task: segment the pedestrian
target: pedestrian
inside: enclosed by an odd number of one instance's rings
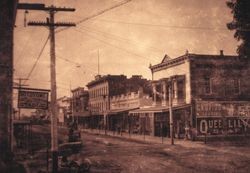
[[[189,139],[190,133],[190,126],[188,122],[186,122],[185,129],[185,138],[186,140]]]
[[[120,134],[121,128],[119,124],[117,124],[117,133]]]

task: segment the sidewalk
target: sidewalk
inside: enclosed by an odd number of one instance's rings
[[[106,135],[112,137],[120,138],[129,140],[133,141],[150,143],[165,144],[171,145],[171,139],[167,137],[160,137],[145,135],[134,134],[130,134],[126,132],[123,132],[119,134],[117,132],[111,131],[106,130],[106,134],[105,134],[105,130],[93,129],[81,129],[82,132],[94,134],[98,135]],[[195,147],[196,145],[200,145],[204,144],[204,142],[198,141],[193,141],[182,139],[180,139],[174,138],[174,144],[181,145],[188,147]]]

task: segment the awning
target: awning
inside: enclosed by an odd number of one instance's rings
[[[14,120],[13,123],[15,125],[30,125],[31,124],[30,121],[20,120]]]
[[[138,113],[136,114],[143,113],[152,113],[167,112],[169,111],[169,107],[167,106],[156,106],[154,107],[150,107],[140,108],[135,110],[129,111],[129,114],[134,114]],[[182,105],[174,106],[173,105],[172,110],[177,110],[186,108],[191,107],[191,104],[186,104]]]
[[[91,114],[90,113],[89,111],[86,111],[82,112],[73,112],[73,116],[82,117],[87,117]]]
[[[135,108],[131,108],[127,109],[129,108],[125,109],[121,109],[111,110],[106,114],[109,115],[115,115],[121,113],[128,112],[139,108],[137,107]]]

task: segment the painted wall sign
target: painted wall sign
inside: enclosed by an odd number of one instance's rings
[[[198,134],[205,134],[205,133],[209,135],[217,135],[236,134],[243,134],[248,130],[247,126],[249,126],[243,121],[247,122],[249,120],[236,117],[205,117],[203,118],[197,118],[197,126]]]
[[[196,116],[199,117],[214,117],[227,116],[225,117],[234,116],[246,116],[250,117],[250,103],[248,102],[221,102],[203,101],[198,101],[196,105]]]
[[[33,91],[23,90],[19,90],[18,95],[18,108],[35,109],[48,109],[48,92]]]

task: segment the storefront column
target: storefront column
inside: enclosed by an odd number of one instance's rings
[[[152,83],[153,91],[153,106],[156,106],[156,100],[157,94],[156,91],[157,93],[156,88],[156,83]]]
[[[176,105],[178,102],[178,91],[177,80],[173,80],[173,105]]]
[[[163,81],[162,84],[163,91],[163,95],[162,106],[167,106],[167,91],[166,86],[167,86],[165,81]]]
[[[150,135],[153,136],[155,135],[155,126],[154,117],[154,113],[150,113],[149,115],[150,121],[150,126],[151,132],[150,130]]]
[[[107,132],[107,127],[108,129],[107,124],[107,113],[104,113],[104,125],[105,135]]]

